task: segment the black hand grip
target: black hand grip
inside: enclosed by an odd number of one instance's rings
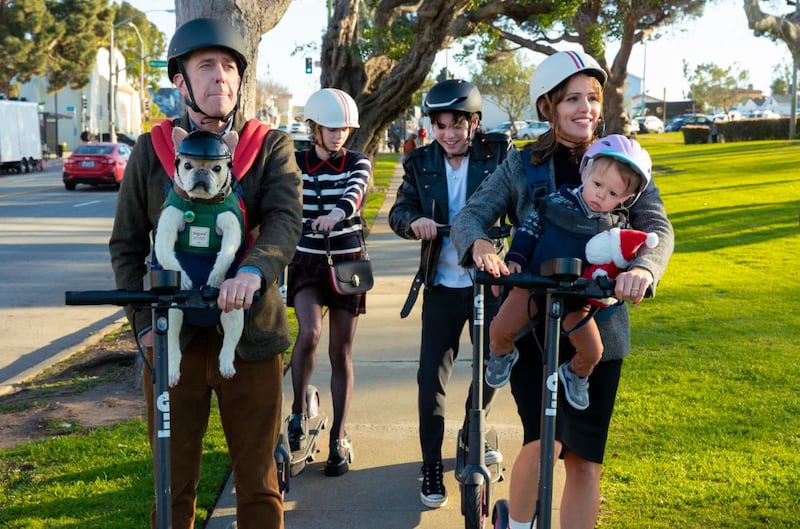
[[[155,290],[145,291],[114,290],[102,291],[65,291],[65,305],[113,305],[124,306],[128,305],[141,306],[159,304],[165,304],[179,308],[207,309],[216,307],[216,300],[219,294],[219,290],[209,286],[204,286],[199,289],[172,291],[159,291]]]
[[[66,305],[120,305],[118,306],[141,304],[148,304],[158,301],[158,296],[154,292],[146,291],[111,290],[107,291],[67,291],[65,294]]]

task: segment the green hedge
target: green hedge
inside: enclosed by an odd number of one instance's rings
[[[730,142],[766,140],[782,140],[789,139],[789,117],[774,119],[746,119],[727,122],[720,122],[716,124],[719,136],[719,141]],[[684,138],[684,144],[709,143],[709,126],[685,126],[681,128]],[[800,127],[796,121],[796,131],[800,132]]]

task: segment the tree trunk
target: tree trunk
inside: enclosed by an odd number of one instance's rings
[[[453,1],[425,0],[418,5],[414,36],[405,55],[397,60],[385,55],[372,55],[365,62],[359,54],[358,40],[359,34],[359,0],[338,0],[322,44],[321,61],[322,66],[321,86],[340,88],[353,96],[359,108],[360,126],[348,141],[348,146],[357,149],[374,158],[384,139],[384,132],[388,125],[398,117],[404,115],[411,104],[413,95],[423,83],[432,66],[437,53],[448,46],[452,40],[450,31],[457,18],[469,4],[468,0]],[[373,31],[378,31],[392,24],[392,13],[382,13],[375,16]]]
[[[289,6],[291,0],[226,0],[210,2],[199,2],[195,0],[175,0],[176,20],[177,27],[191,19],[206,17],[223,19],[228,21],[242,33],[245,42],[248,67],[242,80],[241,93],[241,104],[244,115],[249,118],[255,116],[256,88],[256,67],[258,60],[258,47],[263,35],[274,27],[280,20]]]

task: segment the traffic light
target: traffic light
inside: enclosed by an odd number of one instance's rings
[[[313,71],[313,67],[312,58],[308,57],[305,60],[305,73],[310,75]]]
[[[85,112],[86,111],[88,107],[87,102],[87,97],[84,95],[81,96],[82,104],[82,108]]]

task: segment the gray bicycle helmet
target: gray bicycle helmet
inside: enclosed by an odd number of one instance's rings
[[[433,112],[444,111],[456,111],[470,113],[470,114],[477,113],[480,117],[482,110],[482,97],[477,87],[473,84],[464,80],[454,79],[441,81],[432,87],[427,94],[423,103],[423,112],[428,115]]]
[[[189,97],[184,98],[187,106],[196,112],[201,113],[210,118],[228,122],[239,108],[240,93],[237,93],[237,102],[232,111],[223,116],[212,116],[201,110],[195,101],[191,84],[184,67],[184,60],[194,51],[211,48],[221,48],[231,52],[236,61],[239,76],[243,78],[247,65],[244,40],[239,32],[227,22],[223,20],[207,18],[198,18],[185,23],[177,29],[170,42],[168,49],[168,73],[170,80],[174,82],[175,75],[179,73],[183,75]]]
[[[185,156],[197,159],[212,160],[231,159],[231,152],[228,146],[224,141],[221,135],[209,131],[201,130],[195,130],[182,140],[177,151],[178,156]]]
[[[232,52],[237,62],[240,77],[244,75],[247,64],[244,41],[240,33],[226,21],[218,19],[204,18],[198,18],[185,23],[177,29],[170,42],[168,49],[168,76],[171,81],[179,71],[179,62],[194,51],[206,48],[224,48]]]

